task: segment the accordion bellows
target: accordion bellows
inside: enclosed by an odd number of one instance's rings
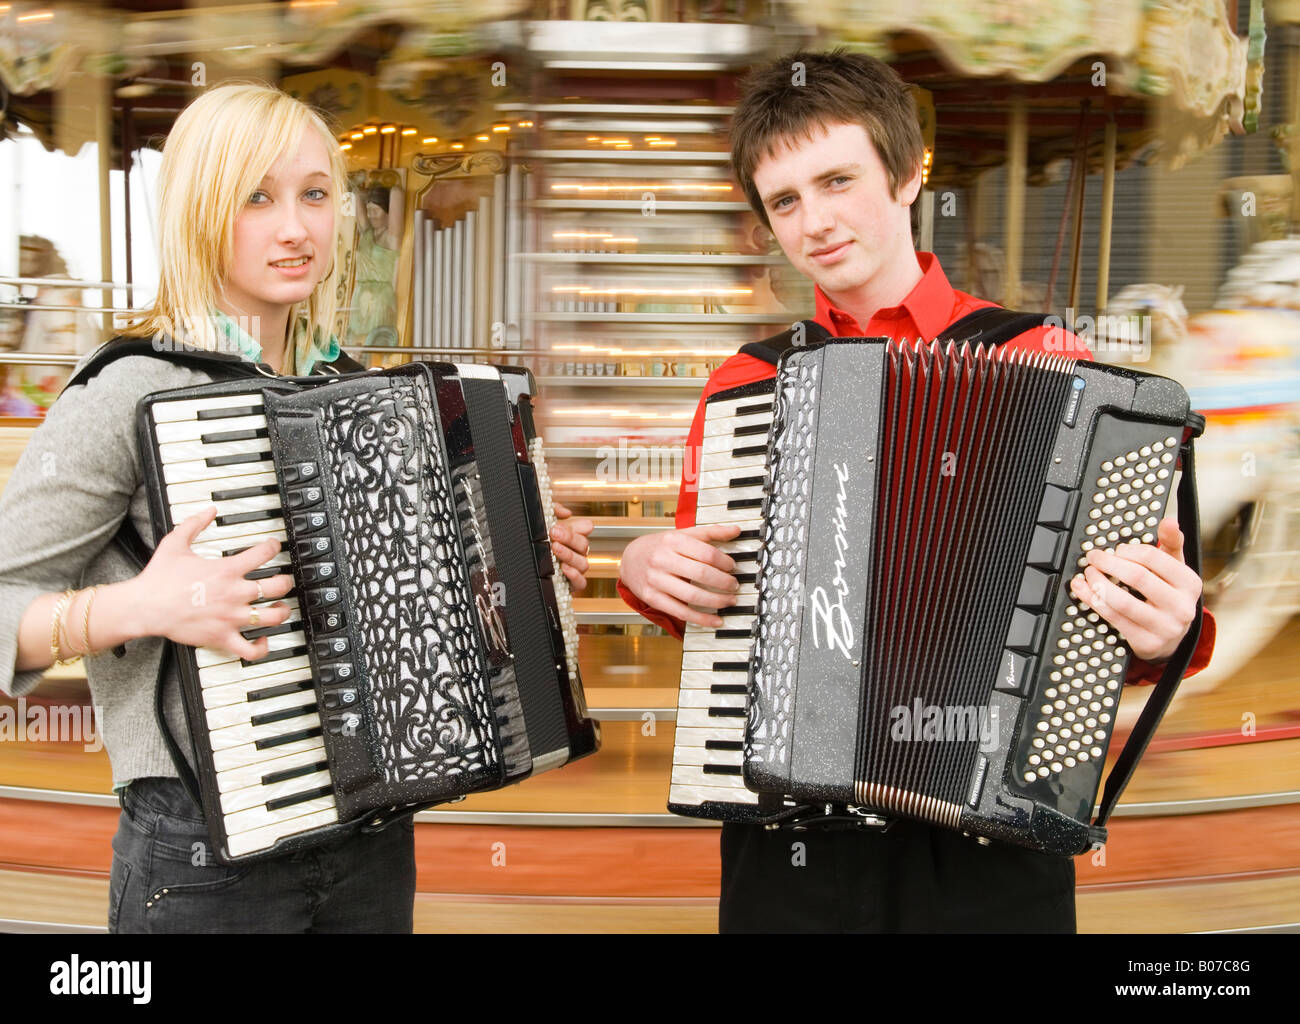
[[[705,749],[739,751],[727,762],[705,755],[696,779],[729,784],[738,799],[695,800],[680,786],[669,806],[682,813],[746,820],[776,820],[795,806],[841,805],[884,816],[902,816],[1056,853],[1074,853],[1088,846],[1088,827],[1129,657],[1122,638],[1094,612],[1073,602],[1068,588],[1088,549],[1153,539],[1167,503],[1188,408],[1185,391],[1166,378],[1064,358],[949,345],[908,346],[856,339],[790,351],[773,382],[761,503],[755,500],[753,462],[735,472],[746,491],[734,505],[758,517],[757,567],[750,626],[742,731]],[[726,391],[710,398],[721,410],[746,409],[736,446],[750,452],[763,416],[754,384],[739,398]],[[737,717],[735,697],[718,720]]]

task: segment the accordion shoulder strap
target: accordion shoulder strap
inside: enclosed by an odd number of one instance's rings
[[[1142,711],[1106,780],[1098,815],[1093,826],[1094,840],[1104,841],[1106,824],[1162,718],[1192,658],[1198,644],[1203,620],[1203,602],[1198,597],[1193,622],[1164,669],[1160,679],[1154,686]],[[1199,575],[1201,571],[1201,554],[1198,507],[1195,477],[1193,438],[1203,430],[1204,419],[1194,413],[1190,437],[1183,443],[1180,454],[1181,476],[1177,492],[1179,525],[1184,537],[1184,556],[1186,564]]]
[[[981,345],[987,347],[996,347],[1010,341],[1031,330],[1044,326],[1044,316],[1040,314],[1017,311],[998,306],[978,309],[960,318],[945,329],[936,340],[945,343]]]
[[[946,343],[967,343],[991,347],[999,346],[1033,329],[1044,326],[1042,315],[993,306],[976,310],[960,318],[946,328],[937,340]],[[749,355],[777,366],[782,355],[791,348],[823,342],[831,336],[821,325],[812,320],[804,320],[769,338],[747,344],[740,349],[740,353]]]
[[[819,324],[812,320],[802,320],[779,334],[766,339],[746,344],[739,350],[740,354],[748,355],[777,366],[781,357],[787,351],[793,348],[823,342],[830,337],[829,332]]]

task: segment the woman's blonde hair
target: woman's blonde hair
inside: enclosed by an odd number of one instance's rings
[[[168,135],[161,164],[159,193],[160,279],[155,303],[122,329],[133,336],[164,336],[210,350],[220,344],[210,318],[231,268],[234,224],[245,203],[277,160],[295,151],[304,131],[318,132],[329,154],[336,236],[330,267],[307,299],[291,308],[289,322],[293,346],[285,351],[284,372],[302,365],[312,339],[328,342],[336,312],[343,197],[346,193],[346,171],[338,144],[322,116],[302,102],[260,82],[233,82],[213,87],[187,106]]]

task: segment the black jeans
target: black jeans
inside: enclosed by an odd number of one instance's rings
[[[410,933],[412,929],[415,882],[413,822],[408,818],[374,835],[354,834],[321,847],[247,865],[228,868],[217,862],[202,814],[177,779],[149,778],[134,780],[120,795],[122,810],[113,843],[108,930],[115,933],[233,932],[238,933],[370,932]]]
[[[1076,929],[1074,860],[1047,855],[1003,843],[984,846],[959,833],[900,819],[886,831],[872,830],[793,832],[725,822],[721,838],[722,879],[719,926],[721,932],[961,932],[966,933],[1025,932],[1073,933]]]

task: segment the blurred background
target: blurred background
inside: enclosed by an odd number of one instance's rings
[[[1051,312],[1091,340],[1098,357],[1177,377],[1208,421],[1198,460],[1207,599],[1220,628],[1213,665],[1184,684],[1124,798],[1104,852],[1078,858],[1080,931],[1300,931],[1300,279],[1300,126],[1300,2],[1277,0],[802,0],[489,0],[375,4],[358,0],[0,5],[0,487],[79,356],[113,334],[113,316],[148,303],[158,280],[154,225],[160,147],[178,112],[203,89],[233,76],[273,82],[331,116],[355,189],[337,332],[354,356],[378,365],[424,356],[527,364],[537,374],[556,498],[596,520],[590,586],[577,602],[586,697],[605,732],[600,754],[532,781],[417,817],[418,931],[710,931],[716,927],[717,827],[666,813],[681,645],[629,611],[613,587],[627,540],[672,525],[685,435],[707,373],[741,346],[811,312],[811,286],[792,270],[729,174],[726,131],[739,80],[750,65],[799,46],[861,48],[892,63],[915,91],[927,146],[928,180],[915,215],[918,248],[936,252],[954,286],[1020,309]],[[22,723],[90,704],[83,668],[54,669],[32,697],[0,703],[0,804],[0,927],[10,930],[104,930],[115,803],[106,753],[84,737],[53,736]],[[1133,688],[1125,696],[1115,750],[1146,696]]]

